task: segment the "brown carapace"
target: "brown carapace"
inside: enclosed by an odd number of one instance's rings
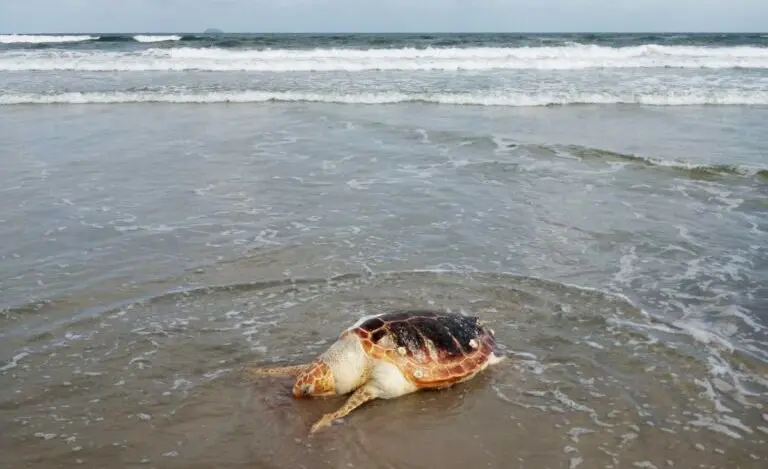
[[[335,420],[344,416],[367,401],[378,398],[390,399],[424,389],[442,389],[470,379],[490,365],[498,363],[504,357],[497,354],[494,331],[476,317],[431,310],[405,310],[364,317],[355,324],[341,333],[337,341],[311,363],[278,367],[254,368],[249,372],[259,375],[297,375],[293,390],[294,397],[343,395],[354,392],[337,412],[326,414],[312,426],[311,433],[331,424]]]

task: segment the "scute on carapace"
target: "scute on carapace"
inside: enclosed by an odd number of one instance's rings
[[[475,317],[444,313],[430,310],[411,310],[390,312],[366,319],[353,329],[362,341],[366,352],[378,357],[386,358],[395,363],[415,382],[422,386],[447,380],[459,380],[474,373],[478,367],[492,352],[495,344],[492,333]]]

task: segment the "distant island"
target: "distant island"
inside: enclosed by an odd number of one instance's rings
[[[222,34],[223,32],[222,30],[215,28],[209,28],[204,31],[204,34]]]

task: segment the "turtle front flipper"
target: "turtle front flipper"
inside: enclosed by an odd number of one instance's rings
[[[367,402],[379,397],[380,391],[374,386],[370,384],[366,384],[355,391],[347,400],[343,406],[334,412],[323,415],[311,428],[310,433],[311,434],[330,425],[335,420],[345,416],[358,407]]]
[[[309,369],[312,364],[308,363],[309,364],[304,364],[270,367],[250,367],[245,370],[248,374],[256,376],[296,376]]]

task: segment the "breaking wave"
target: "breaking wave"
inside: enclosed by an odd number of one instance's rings
[[[768,91],[734,91],[667,93],[659,94],[627,93],[583,93],[575,92],[534,94],[517,92],[481,93],[413,93],[391,92],[351,93],[347,94],[318,92],[282,91],[191,91],[185,92],[140,91],[88,92],[72,92],[52,94],[7,94],[0,96],[0,105],[29,104],[105,104],[128,103],[247,103],[270,102],[314,102],[348,104],[390,104],[414,102],[435,104],[458,105],[525,107],[584,104],[615,104],[669,106],[704,105],[768,105]]]
[[[174,71],[191,70],[218,71],[269,71],[276,72],[301,71],[430,70],[509,70],[522,69],[545,70],[572,70],[596,68],[673,68],[718,69],[743,68],[768,69],[768,48],[751,46],[723,47],[645,45],[626,47],[610,47],[593,45],[571,44],[566,46],[548,47],[517,47],[417,48],[411,47],[394,49],[382,48],[364,49],[322,48],[306,50],[278,49],[236,49],[179,47],[146,49],[138,51],[40,51],[21,53],[8,53],[0,55],[0,70],[13,71],[77,70],[84,71]],[[183,39],[178,36],[135,36],[147,41],[173,41]]]
[[[142,35],[137,35],[132,38],[138,42],[149,43],[171,41],[178,41],[182,40],[182,36],[178,35]]]
[[[94,40],[98,40],[99,36],[81,35],[30,35],[12,34],[10,35],[0,35],[0,44],[21,44],[62,43],[81,42]]]

